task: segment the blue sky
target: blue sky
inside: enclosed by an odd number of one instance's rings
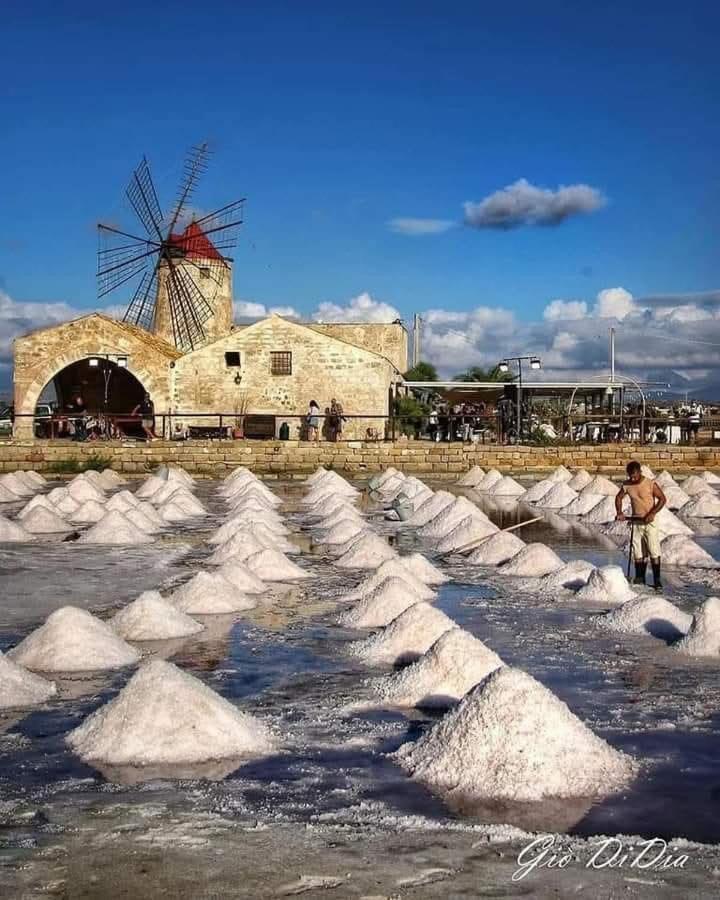
[[[95,308],[96,220],[132,221],[121,200],[129,174],[144,152],[151,162],[160,194],[168,206],[187,146],[208,137],[215,150],[210,170],[195,199],[203,209],[246,195],[246,225],[236,253],[235,294],[239,300],[292,307],[307,316],[324,300],[340,305],[365,291],[406,315],[430,309],[467,312],[477,307],[504,307],[521,320],[540,320],[552,299],[594,301],[599,291],[620,285],[635,297],[712,291],[720,286],[720,232],[718,4],[697,2],[508,2],[501,4],[414,2],[343,4],[322,2],[166,3],[103,5],[8,0],[3,13],[3,170],[3,214],[0,235],[0,288],[17,303],[63,303],[74,309]],[[570,217],[559,226],[477,230],[461,224],[464,202],[480,200],[523,178],[542,189],[584,183],[602,193],[608,202],[595,212]],[[402,217],[437,218],[461,223],[443,233],[421,236],[392,233],[387,222]]]

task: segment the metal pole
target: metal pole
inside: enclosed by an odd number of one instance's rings
[[[517,358],[518,366],[517,404],[516,416],[517,420],[517,440],[518,444],[521,443],[522,415],[522,358]]]
[[[615,377],[615,328],[611,326],[610,331],[610,359],[611,377],[611,381],[614,385]]]

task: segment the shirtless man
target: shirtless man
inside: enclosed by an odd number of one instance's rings
[[[622,511],[624,496],[630,497],[634,522],[632,546],[635,571],[634,584],[644,585],[647,566],[648,555],[651,559],[653,574],[653,586],[656,591],[662,589],[661,576],[661,556],[659,530],[655,520],[656,514],[666,505],[666,498],[662,490],[654,481],[643,476],[640,463],[632,460],[626,467],[627,477],[615,498],[616,520],[623,522],[626,518]]]

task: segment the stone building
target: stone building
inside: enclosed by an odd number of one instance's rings
[[[228,260],[227,275],[212,290],[213,317],[207,324],[203,344],[188,352],[173,333],[161,268],[152,326],[149,330],[96,313],[19,337],[14,341],[14,370],[15,436],[31,438],[37,401],[53,392],[60,411],[79,393],[90,413],[108,411],[128,433],[138,428],[134,421],[122,422],[148,392],[164,425],[217,426],[220,420],[198,415],[222,413],[224,427],[243,421],[247,435],[271,436],[287,421],[291,437],[299,436],[302,419],[311,399],[323,409],[335,398],[341,402],[348,418],[344,428],[346,437],[365,437],[368,427],[383,432],[393,393],[407,367],[407,335],[402,323],[302,323],[275,315],[250,325],[232,325],[231,271]],[[191,259],[192,277],[202,290],[203,260]]]

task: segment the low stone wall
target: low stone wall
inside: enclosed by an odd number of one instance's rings
[[[220,475],[241,464],[266,477],[304,477],[321,465],[357,477],[391,467],[426,477],[453,479],[475,464],[513,474],[541,474],[563,464],[569,468],[583,467],[593,472],[616,474],[622,472],[629,459],[637,459],[657,471],[664,469],[681,473],[697,469],[720,469],[720,447],[681,447],[620,445],[539,447],[482,445],[472,447],[457,443],[403,442],[369,443],[354,442],[314,445],[296,441],[194,441],[183,443],[158,441],[148,444],[130,442],[86,443],[8,440],[0,442],[0,472],[32,468],[42,472],[52,471],[69,461],[86,462],[93,456],[100,456],[120,472],[146,472],[163,463],[176,464],[199,474]]]

